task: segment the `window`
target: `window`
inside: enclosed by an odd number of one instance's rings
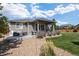
[[[36,25],[36,32],[37,30],[37,23]]]
[[[23,27],[24,26],[20,23],[17,23],[16,26],[16,28],[22,29]]]
[[[44,25],[39,26],[42,28],[39,29],[44,30]]]

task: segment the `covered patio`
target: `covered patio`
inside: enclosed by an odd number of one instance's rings
[[[33,23],[33,32],[37,33],[40,32],[45,32],[46,34],[47,31],[51,31],[52,21],[50,22],[51,21],[37,19],[37,21],[36,19]]]

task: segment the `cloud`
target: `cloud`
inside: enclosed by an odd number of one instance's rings
[[[33,17],[45,17],[43,18],[53,17],[55,15],[59,14],[70,13],[68,12],[79,10],[79,4],[69,4],[66,6],[65,6],[62,4],[59,5],[53,9],[44,10],[39,8],[42,7],[38,4],[37,3],[33,3],[29,5],[31,7],[30,11],[31,9],[31,12],[29,12],[29,9],[25,8],[29,6],[22,4],[18,3],[18,4],[13,3],[15,4],[11,3],[7,4],[9,3],[6,4],[3,4],[4,8],[3,9],[3,14],[7,16],[11,16],[15,18],[16,17],[22,18]]]
[[[44,12],[46,15],[50,17],[55,15],[56,14],[55,11],[51,10],[48,10]]]
[[[56,14],[53,10],[40,10],[40,6],[39,6],[35,4],[31,4],[32,12],[33,17],[44,17],[45,18],[50,17]]]
[[[32,12],[32,17],[42,17],[47,18],[47,17],[44,13],[45,11],[39,9],[39,6],[34,4],[31,4],[31,9],[32,7],[31,14]]]
[[[70,13],[68,12],[79,10],[79,4],[69,4],[66,6],[65,6],[62,4],[59,5],[55,8],[51,10],[40,10],[40,7],[35,4],[33,4],[32,9],[33,15],[37,17],[51,17],[57,14],[59,14]]]
[[[54,10],[56,13],[61,14],[67,13],[72,11],[79,10],[79,4],[70,4],[65,7],[62,5],[58,5]]]
[[[44,12],[38,9],[33,9],[32,12],[33,15],[31,16],[36,17],[42,17],[46,18],[47,16],[42,13]]]
[[[21,4],[16,4],[8,3],[10,4],[6,3],[8,4],[3,4],[3,8],[4,6],[3,10],[3,14],[7,16],[10,16],[22,18],[29,17],[30,15],[29,11],[27,10],[25,5]]]
[[[62,22],[64,21],[55,20],[57,21],[57,25],[61,26],[60,25],[68,24],[68,22]]]

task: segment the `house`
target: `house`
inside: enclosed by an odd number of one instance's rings
[[[30,19],[25,19],[13,20],[9,20],[9,24],[10,28],[11,31],[16,32],[22,33],[28,35],[36,35],[36,33],[41,31],[44,32],[51,30],[52,21],[44,18],[38,18],[34,20]]]

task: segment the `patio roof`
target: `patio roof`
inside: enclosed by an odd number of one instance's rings
[[[34,22],[38,21],[49,22],[47,23],[52,23],[52,20],[51,20],[44,18],[36,18],[34,21]]]
[[[9,20],[9,22],[32,22],[34,20],[27,18],[29,19],[19,19]]]
[[[15,20],[17,19],[13,20],[9,20],[8,22],[35,22],[40,21],[45,22],[52,23],[52,20],[49,20],[45,18],[40,18],[32,19],[29,18],[25,19],[19,19]]]

